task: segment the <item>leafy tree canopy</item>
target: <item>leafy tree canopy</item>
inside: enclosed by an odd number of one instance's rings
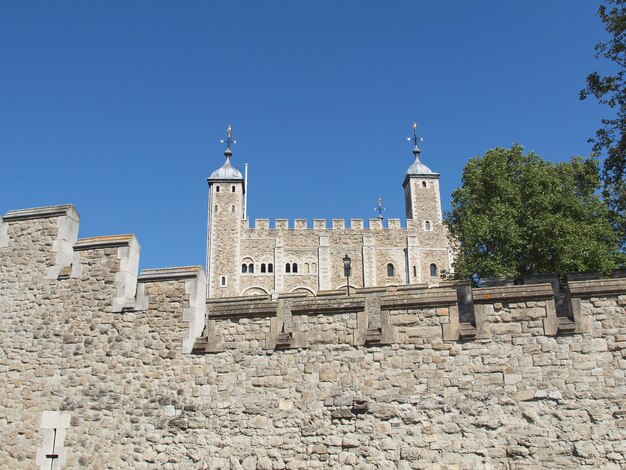
[[[606,157],[603,165],[604,195],[612,210],[613,222],[621,227],[622,243],[626,242],[626,184],[624,178],[626,171],[626,81],[625,71],[626,65],[626,0],[607,0],[606,4],[599,7],[598,14],[610,36],[607,41],[598,43],[595,47],[597,58],[607,59],[616,66],[614,74],[602,76],[596,71],[587,76],[586,88],[580,91],[580,98],[585,99],[589,96],[594,96],[600,103],[616,110],[614,117],[601,120],[603,127],[596,132],[596,137],[590,140],[594,143],[593,150],[599,155],[605,153]]]
[[[615,258],[619,248],[619,237],[608,219],[609,209],[597,194],[600,184],[597,160],[577,157],[566,163],[550,163],[533,153],[523,154],[523,147],[516,145],[509,149],[498,148],[488,151],[484,156],[471,159],[464,169],[461,186],[452,193],[451,212],[446,214],[446,223],[458,247],[455,263],[455,277],[465,279],[475,276],[480,278],[515,277],[537,273],[556,273],[562,276],[568,272],[583,271],[610,271],[616,267]]]

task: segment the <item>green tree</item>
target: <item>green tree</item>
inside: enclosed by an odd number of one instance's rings
[[[471,159],[464,169],[461,186],[452,193],[451,212],[446,214],[446,224],[458,247],[455,263],[455,276],[463,280],[476,275],[480,278],[501,277],[516,277],[536,273],[556,273],[562,276],[567,272],[584,271],[609,271],[615,268],[615,257],[619,247],[619,237],[608,219],[609,209],[597,194],[600,184],[597,160],[577,157],[566,163],[550,163],[533,153],[523,154],[523,147],[516,145],[509,149],[498,148],[488,151],[484,156]]]
[[[598,155],[605,155],[602,174],[604,182],[604,196],[612,210],[612,221],[621,229],[622,243],[626,242],[626,185],[624,177],[626,173],[626,84],[625,80],[626,56],[626,0],[607,0],[606,4],[599,7],[598,14],[610,36],[609,40],[599,43],[595,46],[596,58],[604,58],[616,66],[614,74],[601,76],[597,71],[589,74],[586,81],[586,88],[580,91],[580,99],[585,99],[590,95],[595,97],[600,104],[606,105],[615,110],[614,117],[602,119],[602,127],[590,141],[594,143],[593,150]]]

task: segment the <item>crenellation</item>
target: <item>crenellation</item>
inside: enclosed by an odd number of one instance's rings
[[[289,228],[289,220],[287,219],[276,219],[274,224],[274,228],[277,230],[288,230]]]
[[[345,229],[345,219],[332,219],[332,223],[331,228],[333,230],[341,230]]]
[[[306,219],[295,219],[294,224],[294,228],[299,230],[308,229],[308,220]]]
[[[391,219],[387,219],[387,228],[390,229],[394,229],[398,230],[402,228],[400,219],[395,219],[389,218]]]
[[[254,224],[254,228],[260,230],[269,230],[269,219],[255,219]]]
[[[371,218],[370,220],[369,218],[369,223],[368,228],[371,230],[382,230],[383,226],[383,222],[381,219],[377,219]]]
[[[326,230],[327,226],[326,223],[327,223],[326,219],[313,219],[313,228],[316,230]]]
[[[363,219],[353,218],[351,219],[350,220],[350,228],[356,230],[363,230],[364,226],[363,221]]]

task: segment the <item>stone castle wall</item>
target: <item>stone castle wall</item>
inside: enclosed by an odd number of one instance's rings
[[[558,317],[550,284],[511,286],[467,290],[467,286],[448,282],[430,290],[424,285],[353,290],[348,298],[344,292],[322,292],[317,297],[294,295],[205,299],[205,274],[197,267],[147,270],[138,275],[139,246],[133,235],[78,239],[78,215],[71,205],[10,212],[0,222],[0,372],[0,468],[49,468],[54,455],[59,468],[228,468],[232,469],[309,468],[622,468],[626,463],[626,278],[569,282],[573,317]],[[460,314],[459,299],[469,292],[471,311]]]

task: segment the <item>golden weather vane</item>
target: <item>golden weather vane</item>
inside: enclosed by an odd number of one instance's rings
[[[418,137],[417,134],[417,126],[416,122],[414,122],[412,128],[413,126],[413,137],[407,137],[407,141],[409,141],[413,140],[415,148],[419,147],[418,146],[418,142],[420,142],[424,140],[422,137]]]
[[[230,124],[229,124],[226,130],[227,132],[227,138],[226,140],[222,139],[221,138],[220,143],[226,143],[227,145],[227,149],[230,149],[231,144],[237,144],[236,140],[232,140],[232,128]]]

